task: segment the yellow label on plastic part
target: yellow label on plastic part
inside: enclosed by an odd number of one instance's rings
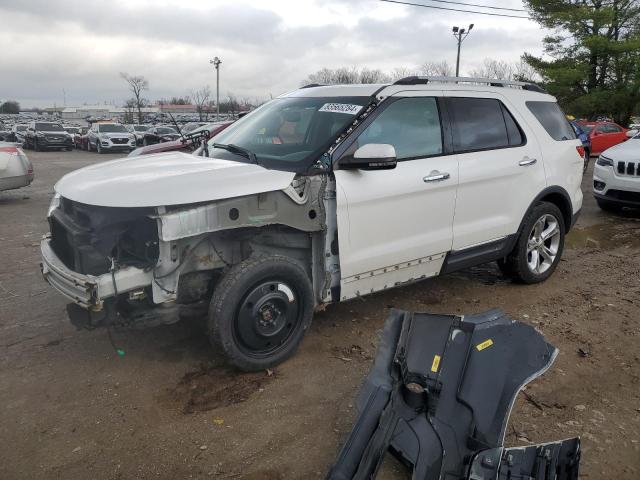
[[[436,373],[438,370],[441,358],[439,355],[435,355],[432,363],[431,370],[432,372]]]
[[[481,343],[475,346],[478,351],[481,351],[493,345],[493,343],[492,339],[487,339]]]

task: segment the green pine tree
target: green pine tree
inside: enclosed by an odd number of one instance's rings
[[[637,113],[640,106],[640,0],[524,0],[532,18],[555,33],[544,39],[545,52],[549,57],[542,58],[526,53],[523,59],[541,75],[546,89],[557,98],[568,113],[583,117],[606,115],[626,126],[632,114]]]

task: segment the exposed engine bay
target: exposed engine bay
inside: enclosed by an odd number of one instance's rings
[[[183,314],[204,315],[216,281],[223,270],[255,254],[281,254],[296,259],[306,266],[316,293],[316,303],[320,303],[331,293],[331,282],[339,281],[325,273],[328,265],[335,264],[326,241],[326,208],[335,208],[335,195],[327,197],[326,176],[313,177],[296,177],[288,189],[192,205],[150,208],[107,207],[88,205],[60,197],[58,208],[52,209],[49,219],[51,235],[48,246],[66,269],[86,277],[86,284],[73,279],[73,288],[61,289],[75,302],[67,308],[74,325],[94,327],[104,323],[142,327],[176,322]],[[64,274],[45,262],[42,269],[52,282],[64,283]]]
[[[393,310],[387,320],[374,364],[361,389],[357,402],[359,414],[353,428],[327,478],[331,480],[371,479],[375,477],[386,453],[390,452],[411,469],[415,480],[461,479],[474,480],[577,480],[580,460],[580,440],[576,438],[538,445],[510,448],[504,446],[505,431],[516,395],[525,385],[549,369],[558,351],[543,339],[542,334],[529,325],[512,320],[498,310],[470,316],[439,315]]]

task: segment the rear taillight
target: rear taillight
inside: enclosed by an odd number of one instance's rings
[[[14,154],[18,154],[18,148],[13,146],[9,146],[7,147],[0,147],[0,152]]]
[[[577,146],[576,149],[581,158],[583,158],[585,154],[585,150],[583,146]]]

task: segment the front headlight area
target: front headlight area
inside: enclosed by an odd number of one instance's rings
[[[613,160],[603,155],[600,155],[597,160],[597,165],[605,167],[613,167],[614,163]]]
[[[55,194],[52,199],[48,208],[47,214],[47,218],[49,218],[53,212],[55,210],[59,208],[60,206],[60,198],[61,198],[59,193],[55,193]]]

